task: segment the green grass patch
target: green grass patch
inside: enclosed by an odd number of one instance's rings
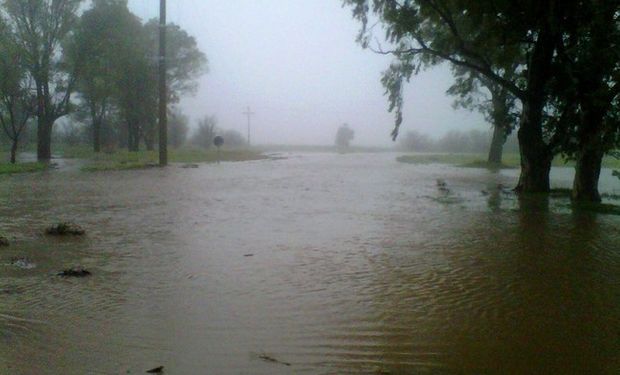
[[[117,151],[113,153],[95,153],[90,150],[81,148],[65,149],[63,156],[67,158],[75,158],[88,160],[91,162],[81,169],[85,171],[100,171],[121,170],[144,169],[158,166],[158,151],[148,151],[130,152],[125,150]],[[212,163],[218,161],[218,154],[216,149],[203,150],[203,149],[182,148],[169,150],[168,158],[170,163]],[[244,161],[268,159],[269,157],[256,150],[236,149],[234,150],[221,150],[219,157],[222,162],[239,161]]]
[[[8,163],[0,163],[0,175],[5,174],[27,173],[34,172],[42,171],[48,169],[48,164],[44,163],[34,162],[29,162],[25,163],[18,163],[14,164]]]
[[[470,163],[460,164],[462,165],[457,165],[458,167],[469,168],[484,168],[492,170],[507,169],[514,169],[518,167],[514,165],[508,165],[504,163],[490,163],[487,161],[481,160],[477,160]]]
[[[419,154],[405,155],[397,158],[397,161],[412,164],[449,164],[461,167],[478,168],[489,168],[493,169],[502,168],[515,168],[519,166],[519,154],[505,154],[503,157],[503,161],[501,165],[491,164],[485,161],[486,155],[473,153],[469,154],[455,153],[421,153]]]

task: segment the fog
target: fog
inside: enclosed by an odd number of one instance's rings
[[[256,113],[252,119],[252,139],[254,144],[333,144],[337,127],[346,122],[356,131],[354,145],[392,146],[389,134],[393,125],[393,115],[387,111],[388,104],[379,78],[392,59],[361,48],[355,41],[360,24],[352,19],[350,8],[342,8],[340,0],[243,0],[227,1],[205,0],[174,0],[168,4],[168,21],[178,24],[196,38],[199,46],[209,59],[209,72],[202,77],[196,96],[182,99],[181,107],[194,123],[203,115],[216,115],[220,127],[246,132],[246,118],[242,113],[248,105]],[[444,94],[452,80],[447,65],[421,73],[406,87],[403,131],[416,130],[438,137],[450,129],[489,129],[480,115],[464,110],[452,110],[452,99]],[[158,1],[150,0],[129,0],[130,9],[145,20],[159,15]]]

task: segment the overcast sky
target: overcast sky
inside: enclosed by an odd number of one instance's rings
[[[381,73],[392,59],[362,49],[355,41],[360,24],[351,18],[351,9],[341,7],[341,0],[168,0],[168,21],[178,24],[196,38],[200,49],[206,54],[209,61],[209,72],[201,78],[197,96],[182,100],[182,109],[192,119],[192,123],[204,115],[216,115],[219,127],[246,131],[246,120],[242,113],[248,104],[256,114],[252,119],[252,139],[255,144],[332,144],[339,124],[347,123],[356,131],[354,145],[391,145],[390,134],[394,116],[387,112],[387,100],[380,82]],[[449,69],[443,67],[420,73],[406,88],[403,131],[416,130],[438,136],[452,129],[489,129],[482,116],[468,111],[451,109],[451,99],[444,94],[451,81]],[[159,0],[129,0],[131,10],[144,19],[157,17],[159,9]]]

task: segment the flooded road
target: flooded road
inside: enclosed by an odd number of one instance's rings
[[[0,249],[0,374],[139,374],[162,364],[169,374],[616,374],[620,373],[620,216],[571,211],[566,200],[520,201],[496,185],[515,185],[517,170],[492,173],[485,170],[396,163],[394,154],[288,154],[286,160],[202,165],[196,169],[172,168],[85,174],[71,169],[0,178],[0,232],[8,233],[13,245]],[[47,224],[67,219],[80,223],[88,232],[85,238],[48,238],[41,235]],[[84,279],[60,279],[54,273],[74,265],[86,266],[94,275]],[[572,177],[571,168],[553,170],[554,186],[569,187]],[[618,194],[619,185],[606,170],[602,179],[602,192]],[[10,258],[26,257],[36,268],[15,267]],[[444,179],[449,190],[439,191],[436,180]]]

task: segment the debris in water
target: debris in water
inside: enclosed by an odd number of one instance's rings
[[[447,187],[447,183],[442,179],[437,179],[436,182],[437,187],[440,192],[448,194],[450,193],[450,189],[448,188]]]
[[[10,245],[9,241],[6,237],[2,236],[0,236],[0,247],[6,247]]]
[[[251,254],[244,254],[244,257],[252,257],[255,255],[253,254],[249,253]]]
[[[276,363],[274,364],[279,364],[287,366],[291,366],[291,364],[290,363],[281,361],[270,356],[265,354],[261,354],[260,356],[259,354],[259,358],[267,362]]]
[[[199,165],[197,164],[185,164],[180,167],[182,168],[199,168]]]
[[[61,222],[61,223],[51,226],[47,228],[45,233],[49,235],[55,235],[59,236],[70,235],[74,235],[76,236],[85,234],[85,230],[80,226],[74,223],[68,222]]]
[[[62,271],[57,274],[58,276],[67,277],[78,277],[78,278],[90,276],[91,272],[83,268],[69,268],[71,269],[66,269]]]
[[[157,367],[146,371],[146,373],[160,374],[163,373],[164,367],[165,366],[159,366]]]
[[[10,264],[13,266],[23,269],[32,269],[36,267],[36,264],[29,259],[25,257],[12,257],[10,260]]]

